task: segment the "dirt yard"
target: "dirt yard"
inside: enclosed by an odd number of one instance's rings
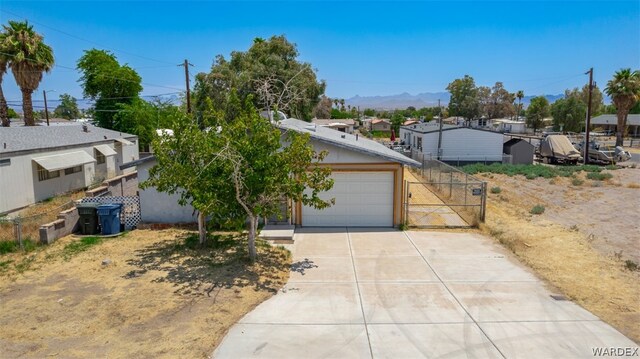
[[[246,313],[279,290],[288,278],[290,260],[288,251],[263,244],[259,245],[259,260],[254,264],[247,263],[245,242],[232,235],[219,236],[217,245],[201,249],[194,234],[185,230],[170,229],[161,231],[137,230],[123,236],[94,243],[89,238],[84,246],[77,238],[67,237],[32,254],[11,254],[0,257],[0,302],[3,306],[0,321],[0,351],[2,357],[63,357],[67,358],[92,357],[132,358],[149,357],[182,357],[187,358],[208,357],[230,327]]]
[[[501,197],[515,200],[527,210],[538,204],[545,206],[545,211],[542,215],[530,217],[535,224],[555,223],[573,231],[577,231],[587,237],[591,245],[602,254],[606,256],[615,256],[625,260],[629,259],[640,264],[640,196],[640,169],[627,168],[613,171],[604,171],[613,174],[613,179],[602,181],[595,181],[585,178],[585,172],[578,174],[578,180],[584,183],[575,186],[572,178],[557,177],[553,179],[540,178],[533,180],[527,180],[520,176],[509,177],[505,175],[488,175],[489,187],[498,186],[507,190]],[[496,199],[501,196],[491,196]]]
[[[542,277],[565,293],[569,297],[634,340],[640,342],[640,273],[634,265],[640,263],[640,212],[637,207],[640,202],[640,169],[629,169],[610,171],[614,178],[603,181],[595,181],[585,178],[585,172],[578,174],[576,179],[557,177],[553,179],[540,178],[529,180],[522,176],[511,177],[497,174],[480,174],[475,176],[488,180],[488,188],[499,187],[499,193],[490,193],[488,197],[486,222],[481,228],[515,253]],[[529,213],[535,205],[544,206],[544,213],[537,215]]]

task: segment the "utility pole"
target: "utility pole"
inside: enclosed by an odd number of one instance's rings
[[[440,160],[441,158],[441,153],[442,135],[443,125],[442,112],[440,103],[440,99],[438,99],[439,117],[439,135],[438,140],[437,159]]]
[[[186,92],[186,99],[187,113],[190,114],[191,112],[190,96],[189,73],[189,66],[193,66],[193,65],[189,63],[187,59],[185,59],[183,64],[177,65],[180,66],[184,66],[185,70],[185,74]]]
[[[49,125],[49,119],[47,103],[46,91],[44,90],[43,89],[44,102],[45,112],[45,116],[47,124],[48,127]]]
[[[593,82],[593,68],[589,68],[591,69],[584,74],[589,74],[588,100],[587,113],[585,133],[584,154],[584,165],[588,164],[589,160],[589,141],[590,129],[591,107],[592,98]]]

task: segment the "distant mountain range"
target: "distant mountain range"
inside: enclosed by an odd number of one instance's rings
[[[379,96],[355,96],[345,100],[345,104],[358,107],[362,110],[366,108],[381,109],[404,109],[410,106],[417,108],[428,107],[433,107],[438,105],[440,99],[442,107],[448,105],[451,95],[447,92],[429,92],[412,95],[406,92],[397,95]],[[557,95],[544,95],[551,104],[559,99],[564,98],[562,93]],[[537,96],[525,96],[522,101],[525,108],[529,105],[531,99]]]

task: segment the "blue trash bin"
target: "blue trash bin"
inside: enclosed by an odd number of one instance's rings
[[[99,217],[103,235],[108,235],[120,233],[120,215],[122,204],[104,204],[97,207],[97,213]]]

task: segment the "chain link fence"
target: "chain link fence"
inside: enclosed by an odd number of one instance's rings
[[[70,201],[59,206],[34,215],[26,216],[17,215],[9,217],[4,217],[0,218],[0,241],[14,241],[22,248],[25,241],[38,242],[40,237],[39,230],[42,225],[55,221],[60,212],[75,206],[75,201]]]
[[[407,215],[408,224],[421,227],[474,227],[485,220],[487,183],[440,161],[420,153],[414,152],[411,157],[423,165],[419,168],[412,168],[411,172],[418,181],[407,181],[405,207]]]

